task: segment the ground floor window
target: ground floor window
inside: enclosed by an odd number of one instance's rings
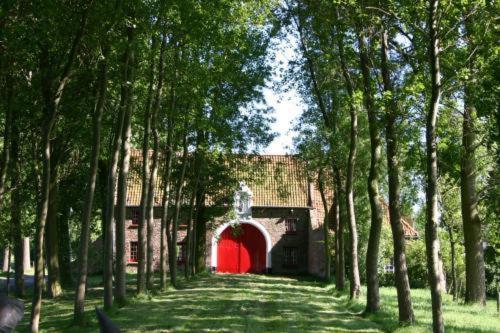
[[[177,245],[177,259],[178,263],[184,263],[185,259],[186,251],[185,247],[185,243],[183,242],[179,242]]]
[[[384,272],[387,273],[394,273],[395,271],[394,266],[394,262],[393,258],[391,258],[390,263],[386,263],[384,266]]]
[[[283,250],[283,266],[286,268],[293,268],[297,266],[297,254],[298,252],[296,247],[284,247]]]
[[[130,253],[129,262],[138,262],[138,243],[137,241],[133,241],[131,242],[130,243]]]

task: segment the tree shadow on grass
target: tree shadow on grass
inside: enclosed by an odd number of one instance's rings
[[[326,332],[330,331],[341,332],[378,332],[378,326],[364,319],[349,314],[339,306],[335,306],[331,296],[327,295],[321,286],[306,280],[271,276],[249,275],[215,275],[198,279],[185,284],[190,289],[182,289],[153,300],[147,304],[147,314],[138,310],[145,307],[140,302],[121,309],[114,319],[118,325],[131,328],[142,320],[142,325],[135,331],[160,331],[193,332],[213,331],[226,332]]]
[[[398,326],[398,306],[396,292],[395,288],[382,287],[380,291],[382,305],[380,311],[376,314],[371,314],[365,317],[379,324],[388,332],[409,333],[428,332],[432,331],[432,308],[430,296],[430,292],[426,289],[412,289],[412,300],[416,321],[415,325],[403,327]],[[443,294],[443,312],[446,332],[459,333],[489,333],[498,332],[498,328],[500,323],[499,318],[495,313],[493,304],[490,308],[483,308],[479,306],[467,306],[453,301],[450,295]],[[349,308],[354,311],[362,311],[364,307],[364,303],[353,303]]]
[[[301,277],[293,278],[259,275],[207,275],[188,281],[182,281],[183,289],[173,289],[147,297],[133,297],[125,307],[110,312],[110,317],[125,332],[206,332],[210,331],[225,332],[380,332],[377,324],[351,314],[338,302],[331,295],[323,283]],[[43,301],[41,329],[45,332],[97,332],[97,322],[93,313],[93,307],[102,305],[102,289],[96,282],[88,291],[88,299],[86,304],[87,314],[90,319],[87,328],[72,327],[73,293],[68,293],[56,300]],[[27,331],[29,319],[25,317],[19,332]],[[128,286],[132,295],[134,286],[134,280],[131,275]]]

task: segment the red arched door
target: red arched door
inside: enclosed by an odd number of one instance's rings
[[[244,223],[240,225],[235,230],[230,226],[225,229],[221,234],[218,242],[217,259],[217,272],[232,273],[261,273],[265,272],[266,262],[266,243],[264,237],[260,231],[252,225]]]

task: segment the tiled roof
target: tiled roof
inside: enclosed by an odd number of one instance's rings
[[[141,175],[142,165],[142,151],[134,148],[131,152],[130,169],[128,176],[127,183],[127,206],[140,206],[141,197],[142,191],[142,179]],[[159,172],[158,175],[154,191],[154,202],[155,206],[161,205],[161,200],[162,184],[160,174]],[[150,158],[152,154],[150,150]],[[150,162],[151,165],[151,159]]]
[[[414,223],[409,217],[401,215],[401,222],[403,226],[404,234],[406,238],[418,238],[419,234],[417,230],[413,227]],[[390,224],[389,210],[389,206],[388,203],[383,200],[380,200],[381,203],[383,208],[384,220],[385,223]]]
[[[253,193],[253,206],[286,207],[309,207],[308,183],[306,170],[303,162],[296,157],[289,155],[262,155],[242,158],[235,168],[236,178],[243,180]]]
[[[239,180],[244,181],[253,193],[253,206],[294,207],[309,207],[308,194],[308,183],[304,165],[298,158],[290,155],[261,155],[259,156],[241,156],[237,158],[237,163],[231,163],[235,177]],[[140,150],[132,150],[131,155],[131,166],[128,178],[127,197],[127,204],[130,206],[140,206],[142,186],[141,172],[142,164],[142,154]],[[157,177],[155,188],[155,205],[161,205],[161,177]],[[208,197],[206,201],[211,202],[213,198]]]

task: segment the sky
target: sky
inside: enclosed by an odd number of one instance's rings
[[[267,86],[263,91],[266,104],[274,109],[274,116],[276,120],[272,126],[272,130],[277,133],[276,138],[272,141],[270,145],[262,150],[262,154],[284,154],[293,152],[293,138],[296,133],[292,130],[293,124],[300,116],[303,110],[303,105],[299,96],[296,90],[292,88],[285,92],[279,91],[278,87],[274,86],[273,82],[269,82]],[[276,51],[274,51],[274,59],[271,63],[275,71],[272,81],[277,81],[279,76],[279,72],[286,69],[289,61],[293,59],[294,55],[293,47],[297,40],[292,36],[286,36],[289,38],[284,38],[277,44]]]
[[[294,121],[300,117],[302,110],[300,99],[294,90],[284,93],[278,93],[271,88],[264,89],[264,95],[267,105],[274,108],[274,116],[276,120],[274,124],[272,124],[272,130],[277,133],[276,138],[271,143],[271,144],[262,151],[265,154],[283,154],[292,152],[293,144],[293,138],[296,133],[292,129]]]

